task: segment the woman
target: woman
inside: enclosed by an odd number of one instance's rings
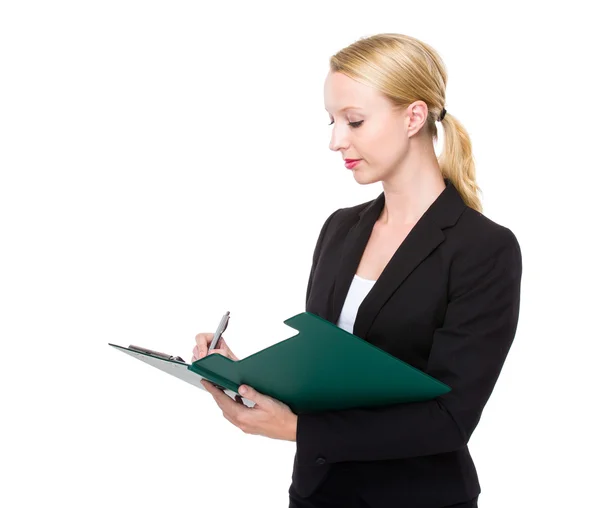
[[[257,404],[251,410],[203,381],[229,421],[248,433],[297,442],[290,496],[290,507],[476,507],[481,487],[467,445],[496,382],[516,332],[519,311],[522,264],[520,246],[512,231],[482,216],[469,138],[463,126],[445,110],[446,70],[433,48],[411,37],[398,34],[379,34],[356,42],[332,57],[325,85],[325,104],[333,126],[330,149],[340,152],[358,184],[382,182],[383,192],[373,201],[334,211],[324,223],[316,244],[307,289],[306,310],[319,315],[449,385],[453,390],[435,400],[378,407],[295,415],[288,406],[247,386],[242,394]],[[440,160],[435,155],[436,119],[444,125],[446,138]],[[204,357],[212,334],[198,334],[193,359]],[[215,352],[238,360],[223,341]]]

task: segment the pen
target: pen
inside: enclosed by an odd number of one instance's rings
[[[224,332],[227,327],[229,319],[230,312],[228,310],[223,316],[219,324],[208,349],[209,352],[214,349],[223,332]],[[209,381],[215,386],[223,391],[225,390],[225,388],[213,382]]]
[[[223,316],[219,324],[208,349],[209,352],[214,349],[223,332],[224,332],[227,327],[229,319],[230,313],[228,310]]]

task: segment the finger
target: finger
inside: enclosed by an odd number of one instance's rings
[[[219,354],[225,357],[231,358],[230,357],[230,356],[226,350],[222,349],[214,349],[210,351],[209,350],[208,355],[215,354]]]
[[[224,350],[226,353],[225,357],[226,356],[235,361],[238,361],[239,359],[232,351],[226,343],[224,339],[223,340],[219,339],[217,348]]]
[[[216,390],[221,393],[225,393],[224,392],[225,389],[205,378],[201,379],[201,384],[208,389],[215,391]]]
[[[238,359],[232,351],[228,348],[224,348],[223,351],[225,351],[225,355],[229,358],[234,361],[238,361]]]
[[[238,405],[230,396],[220,389],[216,387],[209,381],[205,379],[202,379],[201,382],[205,387],[213,396],[219,407],[225,412],[227,412],[232,415],[236,415],[235,411],[238,411]]]
[[[255,389],[247,385],[240,385],[238,389],[238,393],[247,399],[258,404],[263,405],[269,401],[268,397],[255,390]]]
[[[197,355],[199,359],[207,355],[208,349],[208,344],[212,339],[215,333],[201,333],[196,335],[195,339],[198,349],[198,353]]]
[[[241,430],[240,426],[227,414],[224,411],[223,413],[223,417],[227,420],[233,425],[239,429]]]
[[[238,361],[239,359],[232,351],[227,344],[226,344],[224,340],[223,343],[220,347],[222,349],[226,351],[229,358],[235,361]]]
[[[221,390],[219,389],[212,383],[206,379],[202,379],[200,382],[205,389],[215,397],[217,392],[221,392]]]

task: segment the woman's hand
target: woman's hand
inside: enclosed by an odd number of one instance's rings
[[[260,393],[245,384],[239,387],[239,394],[256,404],[251,408],[247,407],[237,394],[235,400],[208,381],[203,379],[201,383],[213,397],[222,411],[225,418],[246,433],[260,435],[276,439],[295,441],[296,437],[297,417],[287,405],[275,399]],[[210,354],[221,354],[235,361],[240,359],[230,350],[222,334],[214,349],[208,352],[208,348],[214,336],[214,333],[198,333],[196,337],[196,345],[193,350],[192,363]]]
[[[244,432],[248,434],[260,435],[275,439],[296,441],[297,415],[285,404],[273,398],[258,392],[251,387],[244,385],[239,386],[239,394],[256,404],[251,408],[234,401],[231,397],[205,379],[200,382],[213,397],[222,411],[225,418]]]
[[[226,343],[223,335],[220,337],[214,349],[208,352],[208,348],[214,336],[214,333],[200,333],[195,336],[196,345],[193,349],[192,363],[210,354],[220,354],[229,358],[237,362],[239,359],[229,348]]]

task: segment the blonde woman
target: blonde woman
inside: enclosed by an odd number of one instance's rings
[[[289,508],[344,507],[432,507],[476,508],[481,486],[467,445],[495,385],[515,335],[519,313],[522,264],[520,246],[512,231],[482,215],[469,136],[454,114],[445,110],[446,71],[438,54],[428,45],[407,35],[383,33],[359,40],[330,57],[330,70],[325,81],[325,103],[332,125],[330,149],[338,152],[358,184],[382,183],[382,192],[375,200],[334,211],[325,221],[317,239],[306,295],[306,310],[319,315],[449,385],[452,391],[431,401],[297,415],[288,406],[249,387],[244,396],[256,402],[254,409],[240,404],[206,383],[227,419],[245,432],[296,442]],[[212,334],[198,334],[193,358],[204,357]],[[438,121],[444,126],[445,142],[439,161],[434,151]],[[223,340],[216,352],[236,359]]]

